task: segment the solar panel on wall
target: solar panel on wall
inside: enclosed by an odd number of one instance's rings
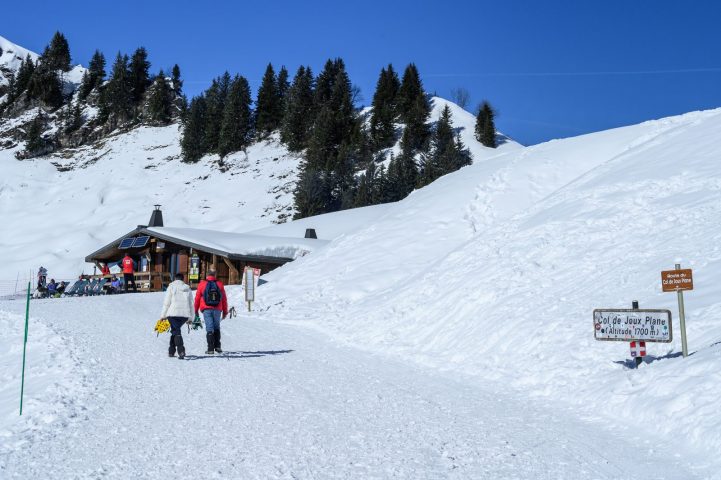
[[[120,242],[119,247],[121,249],[125,249],[130,248],[133,244],[135,240],[135,238],[125,238]]]
[[[150,238],[149,236],[141,236],[136,238],[132,245],[133,248],[137,248],[146,246]]]

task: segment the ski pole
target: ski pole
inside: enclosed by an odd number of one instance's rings
[[[26,360],[26,348],[28,335],[29,312],[31,283],[29,280],[27,289],[26,310],[23,351],[23,358],[21,380],[20,412],[19,413],[20,417],[22,414],[23,406],[24,384],[24,379]]]

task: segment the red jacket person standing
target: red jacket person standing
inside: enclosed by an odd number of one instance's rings
[[[220,325],[221,315],[224,320],[228,313],[228,308],[227,297],[223,283],[216,279],[216,269],[210,268],[205,280],[201,281],[196,292],[194,307],[196,316],[200,311],[203,315],[206,328],[206,335],[208,346],[207,354],[222,353]]]
[[[137,287],[134,278],[134,269],[135,263],[131,257],[127,253],[121,262],[124,279],[124,290],[127,294],[129,283],[132,283],[133,292],[137,292]]]

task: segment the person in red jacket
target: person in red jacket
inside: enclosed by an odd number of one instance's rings
[[[132,283],[133,292],[137,292],[136,284],[134,278],[134,271],[135,263],[131,257],[127,253],[121,262],[121,266],[123,271],[124,281],[124,290],[127,294],[129,283]]]
[[[222,353],[221,344],[220,320],[226,318],[228,313],[228,308],[227,297],[223,283],[216,279],[216,272],[214,268],[210,268],[208,272],[205,280],[201,281],[196,292],[194,307],[195,313],[197,316],[199,311],[203,314],[206,330],[206,336],[208,347],[206,354]]]

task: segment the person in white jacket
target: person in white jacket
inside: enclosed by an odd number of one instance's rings
[[[181,329],[184,324],[189,321],[193,314],[194,310],[194,297],[191,288],[184,281],[183,274],[179,273],[175,275],[175,281],[171,282],[166,291],[161,318],[167,318],[171,326],[171,333],[169,349],[169,357],[174,357],[177,348],[178,359],[184,359],[185,355],[185,349],[183,341]]]

